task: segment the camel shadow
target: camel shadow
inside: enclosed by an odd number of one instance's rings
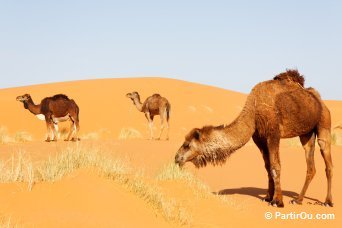
[[[252,187],[240,187],[242,188],[227,189],[221,190],[218,192],[213,192],[213,194],[220,195],[235,195],[233,194],[245,195],[255,197],[261,200],[263,199],[267,192],[267,189]],[[298,194],[298,193],[291,191],[283,190],[282,193],[283,195],[294,199],[297,198]],[[310,200],[314,201],[314,203],[307,203],[310,204],[316,204],[321,205],[324,203],[319,200],[314,198],[304,196],[304,198]]]

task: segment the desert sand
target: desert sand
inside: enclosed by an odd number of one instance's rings
[[[1,139],[0,150],[1,172],[11,166],[11,158],[21,154],[34,165],[38,165],[52,157],[57,156],[68,148],[97,149],[107,156],[122,159],[131,167],[142,172],[141,178],[162,193],[164,197],[178,203],[186,212],[184,226],[199,227],[233,227],[237,226],[250,227],[341,227],[342,199],[342,185],[340,181],[342,158],[342,130],[338,129],[333,130],[333,142],[332,153],[334,165],[333,190],[334,208],[325,207],[319,204],[325,200],[326,189],[325,167],[317,146],[315,159],[317,172],[307,192],[303,205],[292,205],[288,202],[299,193],[304,182],[306,171],[304,152],[299,143],[299,139],[282,140],[280,152],[282,167],[281,181],[284,197],[285,208],[273,208],[260,200],[266,194],[267,176],[261,155],[257,148],[251,141],[231,156],[225,165],[217,167],[209,166],[199,170],[189,163],[183,169],[193,175],[195,179],[208,188],[205,194],[197,194],[191,186],[181,180],[157,180],[157,176],[166,165],[173,163],[174,157],[183,140],[186,133],[195,127],[228,123],[234,120],[243,107],[247,95],[223,89],[171,79],[149,78],[130,78],[128,79],[108,79],[79,81],[47,84],[5,89],[0,90],[0,101],[2,108],[0,113]],[[14,182],[0,183],[0,226],[16,225],[26,227],[173,227],[182,226],[179,222],[166,219],[150,202],[117,182],[97,174],[95,170],[80,168],[54,182],[37,181],[30,190],[26,182]],[[23,105],[15,100],[16,96],[30,93],[35,103],[48,96],[63,92],[76,101],[80,108],[80,136],[82,140],[78,143],[61,141],[48,143],[44,142],[46,131],[45,123],[24,109]],[[137,90],[143,99],[154,93],[159,93],[171,102],[170,140],[150,141],[148,125],[143,113],[139,113],[125,94]],[[328,220],[306,219],[265,219],[265,212],[289,214],[309,213],[314,214],[334,214],[335,218]],[[332,114],[332,126],[342,124],[342,101],[325,101]],[[159,131],[159,116],[155,120],[155,136]],[[63,123],[59,126],[63,134],[70,125]]]

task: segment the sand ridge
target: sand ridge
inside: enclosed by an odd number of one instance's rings
[[[151,78],[132,78],[128,79],[109,79],[68,82],[4,89],[0,90],[0,102],[7,112],[0,112],[0,126],[6,127],[8,135],[13,136],[18,132],[26,132],[32,136],[32,142],[8,142],[0,145],[0,160],[6,162],[21,151],[35,164],[39,164],[49,158],[57,155],[67,148],[80,146],[84,148],[99,147],[105,155],[121,157],[135,169],[143,170],[144,174],[148,180],[153,180],[164,165],[173,162],[174,156],[182,142],[185,134],[193,128],[209,124],[213,125],[231,122],[241,110],[247,96],[243,94],[208,86],[171,79]],[[317,173],[310,186],[302,205],[292,205],[288,203],[300,190],[304,182],[306,170],[304,152],[297,139],[282,140],[280,152],[282,167],[281,183],[284,194],[285,209],[272,208],[260,200],[266,192],[267,178],[262,158],[256,146],[251,142],[233,154],[226,164],[221,167],[210,166],[197,170],[190,163],[184,168],[208,186],[211,192],[224,194],[229,203],[215,198],[198,198],[184,183],[176,181],[161,181],[156,183],[164,194],[179,201],[191,213],[192,227],[256,226],[269,227],[295,226],[312,227],[336,227],[342,224],[340,219],[342,198],[342,186],[338,180],[341,172],[342,154],[342,147],[339,143],[340,130],[334,130],[338,142],[332,148],[334,167],[333,190],[334,208],[327,208],[314,204],[318,201],[324,201],[326,190],[326,181],[323,162],[317,146],[315,159]],[[152,210],[144,200],[129,192],[120,185],[86,170],[79,170],[54,183],[37,183],[30,192],[24,183],[0,184],[0,217],[11,217],[12,220],[29,227],[65,227],[86,226],[93,227],[99,224],[105,227],[119,226],[134,227],[141,225],[152,227],[173,227],[178,225],[168,222],[159,214]],[[23,108],[22,104],[15,101],[15,97],[29,92],[35,102],[39,102],[42,98],[63,92],[76,101],[80,108],[81,142],[75,143],[61,141],[52,143],[43,142],[46,133],[45,124]],[[148,141],[149,133],[146,119],[143,114],[137,111],[125,94],[137,90],[143,99],[154,93],[159,93],[168,98],[172,106],[170,125],[170,141]],[[264,215],[267,211],[287,213],[335,213],[335,220],[265,220]],[[325,101],[332,114],[332,126],[341,123],[342,101]],[[159,118],[156,118],[155,134],[158,132]]]

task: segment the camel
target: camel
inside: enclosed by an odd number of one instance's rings
[[[304,89],[304,77],[296,70],[288,70],[268,81],[262,82],[256,85],[248,96],[244,108],[236,119],[230,125],[212,126],[205,126],[200,129],[196,128],[190,131],[185,137],[185,141],[179,149],[175,157],[175,163],[181,167],[187,162],[192,162],[197,168],[204,167],[209,163],[215,165],[222,165],[232,153],[243,146],[252,138],[262,154],[268,176],[268,191],[264,201],[268,201],[270,205],[278,207],[284,207],[280,182],[281,170],[279,152],[279,144],[281,138],[290,138],[299,136],[300,140],[305,152],[307,167],[307,172],[304,185],[298,197],[289,202],[295,204],[302,204],[303,198],[308,187],[315,174],[314,156],[315,142],[316,137],[320,148],[321,154],[325,162],[326,168],[327,186],[328,184],[325,206],[333,206],[331,190],[332,178],[331,135],[331,121],[330,112],[321,99],[319,93],[313,88]]]
[[[142,104],[140,100],[140,96],[137,92],[133,92],[131,93],[127,93],[126,96],[127,97],[131,99],[138,110],[139,111],[144,113],[149,123],[150,133],[150,139],[154,139],[153,134],[153,122],[154,116],[159,115],[160,115],[161,119],[161,126],[159,135],[157,139],[158,140],[159,140],[161,136],[164,129],[164,122],[166,122],[167,133],[166,140],[170,139],[169,138],[169,126],[170,110],[171,106],[168,100],[160,95],[161,94],[154,94],[146,99],[143,104]]]
[[[16,100],[21,102],[24,104],[24,108],[29,110],[32,114],[36,115],[38,119],[46,121],[47,131],[47,137],[46,142],[57,141],[58,137],[58,122],[62,122],[70,120],[71,122],[70,130],[68,136],[64,141],[76,141],[80,139],[76,137],[79,130],[79,108],[73,99],[69,99],[66,95],[60,94],[55,95],[52,97],[47,97],[42,100],[40,104],[36,105],[29,94],[25,94],[17,97]]]

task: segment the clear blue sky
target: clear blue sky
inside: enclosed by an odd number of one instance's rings
[[[0,0],[0,88],[60,81],[96,78],[117,77],[157,76],[175,78],[212,85],[248,93],[254,84],[272,77],[287,68],[298,68],[306,77],[307,85],[317,88],[325,99],[342,99],[342,1],[291,0],[283,1],[214,1],[190,1],[184,0],[160,1],[85,1],[60,0],[56,1],[42,0],[20,1]]]

